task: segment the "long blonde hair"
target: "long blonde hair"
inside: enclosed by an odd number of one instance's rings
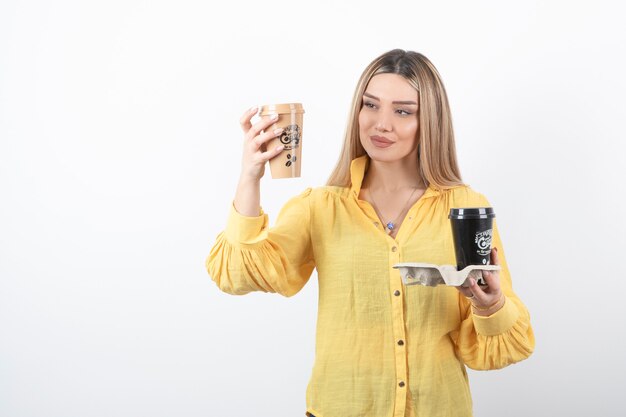
[[[457,161],[452,121],[446,92],[440,76],[433,64],[423,55],[417,52],[395,49],[381,55],[369,64],[359,79],[353,98],[342,150],[336,166],[326,184],[345,187],[351,185],[350,174],[351,160],[366,154],[360,142],[358,118],[362,105],[362,96],[369,82],[374,75],[385,73],[400,74],[418,91],[418,117],[419,117],[417,158],[421,176],[428,184],[438,189],[446,189],[459,185],[463,185]]]

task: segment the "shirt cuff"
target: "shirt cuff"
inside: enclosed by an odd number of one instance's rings
[[[516,304],[507,297],[502,308],[490,316],[480,316],[473,313],[473,319],[475,328],[478,334],[486,336],[494,336],[503,334],[513,327],[519,316],[519,311]]]
[[[232,244],[251,245],[259,243],[267,238],[268,216],[262,210],[259,216],[253,217],[245,216],[239,213],[232,203],[225,233],[226,239]]]

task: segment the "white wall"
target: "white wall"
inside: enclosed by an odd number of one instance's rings
[[[262,293],[236,297],[220,293],[204,270],[204,259],[224,223],[238,175],[242,137],[237,123],[242,112],[253,104],[299,100],[306,106],[302,179],[263,182],[263,206],[273,219],[285,200],[306,187],[323,185],[338,155],[352,92],[363,67],[379,54],[396,47],[421,51],[436,64],[446,83],[454,117],[460,162],[465,181],[488,196],[496,210],[516,290],[530,309],[538,345],[531,359],[498,372],[470,372],[476,416],[623,416],[626,409],[621,398],[626,381],[623,249],[626,230],[623,211],[626,94],[623,15],[615,1],[458,1],[348,1],[253,1],[212,5],[205,1],[3,1],[0,5],[0,415],[9,417],[174,416],[292,416],[304,414],[305,392],[313,360],[317,296],[316,276],[292,299]]]

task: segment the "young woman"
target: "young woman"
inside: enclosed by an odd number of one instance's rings
[[[393,50],[375,59],[364,71],[356,88],[342,152],[326,186],[307,190],[287,202],[271,229],[260,205],[260,182],[266,162],[280,153],[280,148],[262,151],[262,145],[281,132],[260,132],[274,121],[250,122],[257,109],[251,109],[242,116],[241,123],[245,136],[241,176],[225,231],[218,236],[207,260],[207,270],[221,290],[234,294],[263,291],[292,296],[304,286],[315,267],[320,281],[315,363],[307,391],[307,414],[322,417],[472,416],[472,406],[466,368],[497,369],[527,358],[535,348],[528,310],[514,293],[497,227],[494,225],[492,263],[501,265],[501,271],[483,274],[488,285],[480,288],[473,279],[470,288],[403,286],[399,272],[392,266],[399,262],[456,263],[448,214],[451,208],[490,206],[486,198],[462,183],[457,163],[452,125],[446,92],[437,70],[427,58],[413,51]]]

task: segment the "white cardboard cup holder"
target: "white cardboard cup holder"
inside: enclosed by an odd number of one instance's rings
[[[499,265],[470,265],[459,271],[452,265],[439,265],[424,263],[398,263],[392,267],[399,270],[403,281],[405,285],[413,285],[417,284],[427,286],[436,286],[440,285],[468,287],[470,278],[474,279],[481,285],[483,285],[482,271],[497,271],[501,269]]]

